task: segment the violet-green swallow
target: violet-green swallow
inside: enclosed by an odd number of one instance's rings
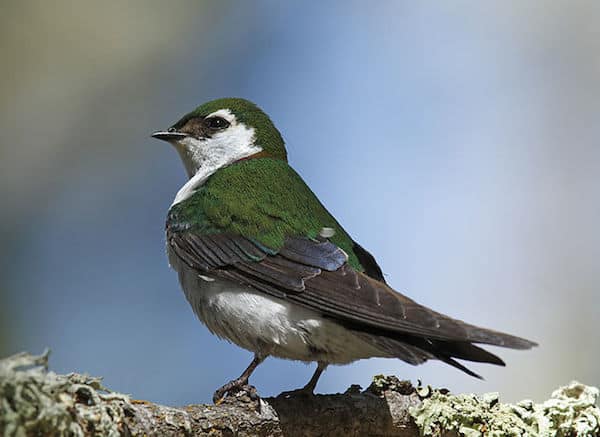
[[[247,385],[251,373],[268,356],[317,363],[316,371],[305,387],[294,392],[313,393],[319,377],[328,364],[344,364],[371,357],[398,358],[415,366],[433,358],[440,360],[473,376],[479,377],[455,359],[504,365],[502,359],[474,344],[485,344],[517,349],[529,349],[536,344],[525,339],[468,324],[434,311],[393,290],[387,283],[374,257],[353,240],[288,163],[284,140],[268,116],[252,102],[237,97],[209,101],[186,115],[166,131],[154,132],[153,137],[171,143],[179,153],[190,180],[179,190],[169,210],[166,226],[167,251],[170,264],[177,272],[186,297],[196,315],[212,333],[254,353],[254,359],[242,375],[215,391],[215,402]]]

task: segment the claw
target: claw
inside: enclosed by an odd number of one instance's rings
[[[233,392],[233,387],[225,387],[229,384],[227,384],[214,392],[213,397],[213,402],[215,405],[219,405],[222,403],[226,396],[231,395]]]
[[[242,392],[245,392],[251,400],[256,401],[259,397],[255,387],[247,384],[247,381],[237,379],[231,381],[220,388],[216,390],[213,396],[213,401],[215,405],[220,405],[224,401],[226,397],[230,397],[235,394]]]
[[[255,355],[253,360],[246,370],[242,374],[241,376],[229,382],[216,390],[213,396],[213,401],[215,405],[220,405],[226,396],[229,396],[242,390],[247,392],[251,400],[257,400],[258,396],[254,387],[248,385],[248,380],[253,371],[265,358],[265,356],[259,355]]]

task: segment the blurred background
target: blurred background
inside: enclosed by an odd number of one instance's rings
[[[318,392],[341,392],[354,382],[366,387],[374,374],[388,373],[461,392],[501,391],[503,400],[545,399],[555,387],[573,380],[600,385],[600,342],[597,331],[600,314],[600,78],[600,5],[597,1],[469,2],[248,2],[206,1],[54,2],[3,0],[0,17],[0,199],[0,357],[23,350],[39,353],[47,346],[52,349],[51,368],[59,372],[79,371],[104,376],[106,385],[135,397],[168,404],[208,402],[215,388],[241,373],[252,354],[215,338],[194,317],[164,256],[164,218],[175,193],[185,181],[185,172],[174,149],[149,137],[204,101],[223,96],[241,96],[255,101],[269,113],[287,141],[291,163],[356,240],[376,255],[391,285],[420,302],[455,317],[536,340],[541,346],[528,352],[493,349],[507,361],[507,368],[473,365],[486,379],[480,382],[436,361],[415,368],[396,360],[372,359],[329,369],[319,383]],[[315,367],[269,358],[251,379],[263,396],[303,386]]]

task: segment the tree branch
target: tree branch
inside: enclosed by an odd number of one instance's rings
[[[445,390],[433,390],[428,387],[413,387],[410,382],[391,377],[376,376],[368,389],[362,392],[358,386],[352,386],[345,394],[269,398],[254,401],[244,392],[228,398],[221,405],[194,405],[176,408],[135,400],[102,387],[100,379],[78,374],[58,375],[47,370],[48,352],[38,356],[22,353],[0,361],[0,433],[6,436],[19,435],[89,435],[204,436],[339,436],[370,435],[410,437],[424,435],[449,437],[460,436],[514,435],[551,436],[600,436],[600,410],[595,406],[598,396],[598,389],[574,382],[554,392],[549,400],[538,406],[527,400],[513,405],[500,403],[497,394],[476,395],[451,395]]]
[[[245,394],[227,400],[222,405],[191,405],[178,410],[160,405],[134,403],[134,416],[128,418],[127,423],[133,434],[178,435],[188,434],[195,435],[309,436],[351,436],[355,435],[418,436],[419,431],[408,411],[409,406],[417,406],[421,403],[416,393],[405,395],[392,391],[386,391],[380,397],[370,392],[332,395],[319,395],[312,397],[268,398],[258,402],[250,400]]]

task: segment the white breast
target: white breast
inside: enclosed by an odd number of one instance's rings
[[[171,264],[179,273],[179,279],[187,299],[197,316],[213,334],[232,342],[245,349],[262,354],[303,361],[323,361],[334,364],[344,364],[363,358],[375,356],[384,356],[381,351],[358,337],[344,327],[322,317],[316,312],[279,298],[273,297],[249,287],[220,279],[200,275],[179,261],[175,254],[169,253]]]

